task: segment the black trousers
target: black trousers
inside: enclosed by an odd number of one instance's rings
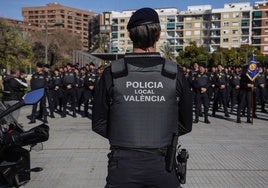
[[[237,113],[237,119],[240,119],[241,115],[241,112],[246,106],[247,110],[247,120],[250,120],[251,109],[252,105],[252,92],[250,91],[241,91],[239,97],[239,101]]]
[[[225,115],[229,114],[228,113],[227,106],[227,92],[226,88],[224,89],[218,89],[215,93],[215,95],[213,105],[213,110],[212,114],[215,115],[216,111],[218,110],[218,106],[219,102],[223,102],[222,103]]]
[[[204,93],[196,92],[195,98],[196,102],[196,104],[195,115],[197,120],[199,115],[200,114],[202,113],[202,109],[201,105],[203,104],[204,108],[204,114],[206,119],[208,117],[209,103],[209,97],[207,93]]]
[[[180,188],[180,185],[174,170],[170,173],[165,170],[165,157],[159,154],[143,152],[142,151],[124,150],[117,149],[111,151],[108,155],[109,160],[108,163],[108,175],[106,179],[107,183],[105,188]]]
[[[73,113],[76,113],[76,109],[75,111],[77,99],[76,98],[76,93],[74,88],[70,88],[72,89],[65,89],[63,95],[64,99],[63,100],[63,115],[66,115],[67,105],[67,104],[70,100],[71,106],[71,110],[72,108]]]

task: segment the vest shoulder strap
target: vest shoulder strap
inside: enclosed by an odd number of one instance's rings
[[[172,79],[174,79],[176,77],[177,73],[177,64],[170,60],[166,59],[165,58],[165,62],[163,66],[162,73],[163,75]]]
[[[111,65],[111,70],[113,77],[117,78],[120,77],[127,75],[127,67],[125,63],[123,58],[112,62]]]
[[[125,63],[124,59],[120,59],[116,61],[113,61],[111,64],[111,70],[113,77],[117,78],[120,77],[126,76],[128,72],[127,69],[126,63]],[[177,73],[177,64],[172,61],[165,59],[165,61],[163,65],[162,71],[162,75],[170,78],[173,79],[176,77]]]

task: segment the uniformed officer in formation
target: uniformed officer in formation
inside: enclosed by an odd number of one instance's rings
[[[251,118],[252,99],[252,94],[253,94],[252,90],[254,89],[254,83],[250,80],[246,74],[247,72],[247,67],[249,66],[244,66],[241,75],[240,86],[239,103],[237,111],[237,123],[241,123],[241,111],[245,108],[247,108],[247,116],[246,114],[247,119],[247,123],[252,123]]]
[[[62,75],[60,73],[59,69],[56,68],[54,71],[54,73],[52,79],[52,90],[51,90],[53,97],[53,106],[49,107],[52,109],[52,114],[54,117],[54,113],[57,109],[59,113],[62,113],[62,109],[63,93],[63,88]]]
[[[111,67],[106,68],[95,89],[93,104],[93,109],[92,130],[109,140],[111,147],[111,151],[108,155],[109,161],[106,187],[116,187],[120,188],[133,187],[142,187],[175,188],[181,187],[180,186],[174,170],[170,173],[165,170],[165,153],[166,149],[171,143],[173,133],[177,132],[182,135],[190,132],[192,127],[192,93],[188,82],[184,76],[182,70],[175,63],[163,58],[156,51],[156,43],[160,37],[161,29],[157,12],[150,8],[143,8],[136,11],[131,17],[127,26],[130,38],[133,42],[133,53],[127,53],[124,58],[111,63]]]
[[[50,116],[51,118],[55,118],[53,111],[54,111],[53,106],[55,105],[53,105],[54,103],[53,98],[54,100],[53,95],[53,75],[50,69],[50,66],[47,64],[45,64],[43,68],[46,84],[45,93],[47,99],[49,112],[50,112]]]
[[[76,89],[77,105],[77,109],[79,113],[81,110],[81,106],[83,102],[83,98],[85,87],[84,89],[84,85],[86,74],[86,69],[84,68],[79,69],[81,70],[76,69],[78,70],[76,76]]]
[[[220,102],[223,106],[225,117],[230,117],[229,112],[228,114],[227,104],[228,98],[227,94],[228,94],[227,90],[228,80],[227,76],[224,70],[222,65],[220,63],[218,66],[218,70],[214,78],[213,84],[215,84],[215,89],[216,87],[215,94],[213,104],[213,110],[212,115],[214,118],[217,110],[218,112],[219,104]]]
[[[42,120],[43,122],[48,123],[47,118],[48,114],[46,104],[46,96],[43,96],[38,104],[34,104],[32,108],[32,113],[30,119],[30,123],[35,123],[37,118]],[[30,83],[31,87],[31,90],[34,90],[47,87],[47,84],[45,74],[43,70],[43,66],[45,66],[41,63],[37,63],[36,67],[36,71],[32,76]],[[39,103],[40,108],[38,113],[37,110],[37,108]]]
[[[240,87],[240,82],[241,76],[240,67],[238,66],[236,66],[233,73],[232,73],[230,77],[230,81],[231,93],[230,92],[231,98],[230,96],[231,100],[231,112],[235,111],[234,110],[234,106],[237,104],[238,104],[239,95]]]
[[[68,63],[66,67],[67,69],[63,76],[62,80],[63,86],[63,95],[65,100],[63,100],[63,108],[62,117],[66,117],[67,113],[67,104],[70,100],[71,108],[72,112],[73,110],[73,117],[76,117],[76,101],[77,103],[76,96],[75,86],[76,82],[76,75],[73,69],[73,67],[71,63]]]
[[[254,112],[256,111],[256,107],[257,103],[259,103],[261,107],[261,112],[265,113],[267,112],[265,108],[265,102],[266,90],[265,85],[266,83],[265,78],[265,74],[263,65],[260,62],[258,65],[259,73],[257,77],[255,82],[256,92],[256,98],[257,100],[254,105]]]
[[[199,71],[193,76],[192,80],[192,84],[195,94],[195,102],[196,106],[195,111],[195,121],[193,122],[198,123],[199,121],[199,117],[202,112],[201,104],[203,104],[204,108],[204,122],[208,124],[211,122],[208,120],[209,102],[209,97],[208,90],[211,84],[209,77],[205,71],[205,69],[206,65],[200,63],[199,66]]]

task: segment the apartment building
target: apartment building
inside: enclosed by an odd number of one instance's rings
[[[88,50],[88,39],[89,41],[88,32],[88,24],[91,19],[96,15],[92,12],[69,7],[63,6],[57,3],[50,3],[45,6],[35,7],[26,7],[22,8],[22,13],[24,21],[29,27],[35,30],[43,30],[47,29],[49,35],[54,31],[60,27],[69,31],[70,32],[79,36],[83,45],[83,50]]]
[[[109,12],[105,12],[99,15],[93,20],[91,20],[90,24],[89,33],[93,36],[99,34],[106,34],[110,37],[107,45],[107,51],[114,53],[123,53],[132,51],[132,42],[128,36],[127,25],[128,21],[131,16],[136,10],[124,10],[126,11],[118,12],[113,11]],[[157,48],[168,43],[172,44],[173,47],[178,49],[183,49],[182,40],[180,47],[176,37],[179,38],[179,33],[175,31],[178,26],[176,24],[177,16],[177,12],[178,12],[176,8],[165,8],[161,9],[155,9],[158,13],[160,18],[161,28],[161,34],[160,41],[158,44]]]
[[[259,49],[261,53],[267,55],[268,53],[268,2],[266,1],[256,1],[253,7],[252,18],[252,45]]]
[[[182,50],[192,42],[196,42],[197,46],[202,46],[210,52],[214,51],[220,47],[226,48],[239,47],[245,44],[253,44],[264,53],[268,47],[264,45],[268,42],[267,33],[267,27],[268,23],[267,19],[268,15],[267,8],[267,2],[265,3],[259,3],[255,4],[254,9],[248,2],[242,3],[230,3],[224,4],[223,8],[213,9],[211,5],[189,6],[188,5],[187,10],[181,11],[175,8],[162,8],[154,9],[159,13],[161,28],[162,30],[160,40],[158,43],[158,51],[161,46],[167,44],[171,46],[175,55],[176,55],[178,51]],[[92,23],[90,30],[92,34],[105,33],[109,36],[109,47],[111,52],[122,53],[128,52],[132,50],[132,44],[127,34],[126,26],[129,19],[135,10],[127,10],[120,12],[106,12],[99,15],[99,19]],[[94,33],[91,28],[95,28]],[[254,32],[252,34],[252,28]]]

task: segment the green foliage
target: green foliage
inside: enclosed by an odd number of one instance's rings
[[[168,44],[164,44],[166,45],[160,46],[160,50],[164,57],[171,60],[174,60],[175,58],[172,52],[174,51],[174,47],[173,47]]]
[[[33,55],[31,46],[27,40],[25,40],[23,33],[16,27],[9,26],[2,20],[0,20],[0,64],[1,68],[5,68],[8,72],[11,68],[22,68],[29,63],[29,60]]]
[[[186,65],[191,66],[195,63],[200,63],[200,62],[208,64],[211,58],[211,55],[207,52],[205,48],[201,46],[199,47],[198,48],[195,42],[191,42],[190,45],[185,48],[185,50],[181,51],[180,50],[179,57],[176,58],[178,63],[182,65]]]
[[[92,51],[92,52],[99,53],[104,53],[109,51],[109,49],[107,49],[107,48],[109,41],[109,36],[105,34],[99,34],[93,37],[94,43],[93,41],[94,45]]]
[[[243,45],[239,48],[233,48],[229,49],[225,48],[220,48],[218,49],[212,53],[208,53],[205,48],[197,46],[193,41],[190,45],[185,48],[185,50],[181,51],[180,52],[178,57],[176,57],[177,62],[182,65],[186,65],[191,66],[195,63],[201,62],[205,63],[209,66],[214,66],[220,64],[224,66],[243,66],[243,65],[248,63],[252,55],[254,54],[258,62],[263,63],[268,65],[268,56],[265,56],[260,53],[254,46],[248,45]]]

